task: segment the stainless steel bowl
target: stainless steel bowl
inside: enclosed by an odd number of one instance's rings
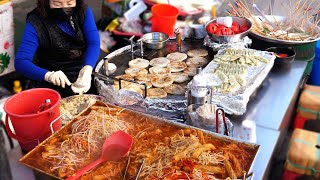
[[[231,42],[231,43],[240,41],[242,39],[246,36],[247,36],[252,27],[252,24],[250,20],[246,18],[240,17],[232,17],[233,22],[236,22],[241,26],[245,24],[247,24],[249,28],[247,31],[238,34],[232,35],[219,35],[213,34],[208,32],[207,29],[208,24],[217,22],[216,21],[216,19],[214,19],[206,23],[205,28],[207,32],[208,35],[215,41],[219,43],[227,43]]]
[[[151,32],[153,33],[148,33],[143,35],[142,38],[142,40],[145,46],[150,49],[162,49],[165,45],[166,41],[170,38],[169,37],[167,34],[159,32]]]

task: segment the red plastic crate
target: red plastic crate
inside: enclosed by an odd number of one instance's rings
[[[286,170],[285,169],[282,177],[282,180],[294,180],[302,175],[300,174],[299,174]]]

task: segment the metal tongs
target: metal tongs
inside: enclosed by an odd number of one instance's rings
[[[123,177],[123,180],[125,180],[126,179],[126,175],[130,164],[131,162],[131,158],[129,153],[126,167]]]
[[[39,113],[49,109],[51,106],[51,100],[50,99],[46,99],[45,102],[40,105],[37,111],[37,113]]]
[[[230,132],[228,128],[225,116],[225,113],[223,109],[219,108],[216,110],[216,133],[219,133],[219,112],[221,112],[222,116],[225,129],[224,134],[224,135],[229,136],[230,134]]]
[[[141,172],[143,168],[145,161],[145,159],[143,159],[141,165],[139,169],[136,177],[135,180],[138,180]]]
[[[135,180],[138,180],[141,172],[143,168],[145,161],[145,159],[143,159],[137,174]],[[125,180],[126,178],[127,171],[130,163],[131,161],[130,156],[129,156],[126,167],[123,177],[123,179],[121,180]]]
[[[242,180],[245,180],[249,178],[250,176],[250,180],[252,180],[254,176],[254,173],[253,172],[249,173],[244,172],[243,175],[243,176]]]
[[[122,82],[124,81],[134,83],[139,85],[143,85],[144,87],[144,96],[142,97],[146,98],[147,96],[147,87],[146,83],[142,82],[138,82],[133,80],[129,80],[121,78],[117,79],[115,77],[111,76],[102,75],[102,74],[95,72],[91,73],[96,77],[106,81],[110,83],[111,78],[114,81],[119,81],[119,90],[122,89]]]

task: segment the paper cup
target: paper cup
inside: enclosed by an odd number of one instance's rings
[[[248,142],[255,143],[256,143],[257,139],[256,138],[256,123],[254,121],[250,120],[244,120],[242,123],[240,132],[239,137],[239,138]]]

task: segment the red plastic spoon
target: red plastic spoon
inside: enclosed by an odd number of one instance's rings
[[[130,150],[133,143],[133,138],[128,134],[123,131],[117,131],[109,136],[104,142],[102,149],[102,153],[99,159],[84,167],[74,174],[66,179],[67,180],[75,180],[82,176],[84,174],[100,164],[100,163],[108,161],[115,161],[119,160],[128,154]]]

